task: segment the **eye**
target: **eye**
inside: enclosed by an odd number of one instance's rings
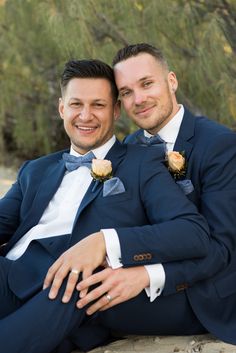
[[[81,106],[81,103],[77,101],[76,102],[72,102],[69,104],[73,107],[77,107]]]
[[[129,90],[125,90],[120,92],[120,97],[126,97],[130,95],[131,93],[131,91]]]
[[[106,105],[105,104],[98,102],[97,102],[93,104],[94,107],[98,108],[102,108]]]
[[[143,84],[143,85],[145,88],[151,86],[151,84],[154,82],[150,81],[145,81]]]

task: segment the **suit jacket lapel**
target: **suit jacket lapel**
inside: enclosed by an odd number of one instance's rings
[[[65,172],[65,168],[63,160],[59,160],[48,168],[43,177],[36,194],[32,204],[29,206],[29,210],[28,214],[17,230],[13,238],[8,244],[10,249],[13,243],[17,242],[17,240],[31,228],[38,223],[45,209],[55,193],[60,185]]]
[[[193,145],[190,140],[191,140],[194,135],[195,131],[195,120],[193,115],[185,108],[185,112],[184,115],[176,141],[174,146],[174,150],[177,151],[184,151],[187,158],[188,160],[192,151]]]
[[[90,185],[81,203],[77,213],[76,216],[73,227],[73,229],[79,218],[81,214],[81,213],[84,209],[86,207],[96,198],[102,189],[103,187],[103,183],[101,182],[97,183],[97,182],[93,180]],[[115,173],[124,156],[126,152],[127,147],[126,145],[122,145],[117,139],[114,145],[113,145],[107,154],[105,158],[106,159],[110,160],[112,162],[112,166],[113,176],[115,176]]]
[[[49,167],[43,178],[36,194],[32,205],[31,208],[32,213],[38,218],[37,222],[45,209],[60,185],[65,173],[65,167],[64,162],[61,158],[58,162],[53,165]]]
[[[126,145],[122,144],[121,144],[117,139],[115,143],[112,147],[108,152],[105,158],[106,159],[111,160],[112,164],[113,177],[114,176],[119,165],[123,160],[125,155],[126,155],[127,147]]]

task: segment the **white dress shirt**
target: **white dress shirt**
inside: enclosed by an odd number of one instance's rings
[[[90,169],[85,166],[81,166],[81,167],[71,172],[66,172],[58,189],[49,203],[37,225],[30,229],[14,246],[8,253],[6,257],[11,260],[15,260],[23,254],[32,240],[37,239],[51,237],[66,234],[71,234],[75,217],[81,202],[92,180],[92,177],[90,173]],[[104,159],[107,153],[115,142],[116,138],[114,136],[102,146],[92,150],[97,159]],[[80,155],[71,148],[70,153],[76,156]]]
[[[150,298],[150,301],[153,301],[161,294],[165,284],[165,272],[162,264],[155,264],[151,265],[144,265],[149,275],[150,281],[150,287],[145,289],[147,294]],[[180,108],[177,113],[158,133],[161,138],[166,142],[166,147],[168,151],[172,151],[177,138],[182,121],[184,113],[184,109],[183,105],[180,105]],[[107,253],[108,257],[107,260],[112,268],[117,268],[122,267],[122,263],[120,261],[121,256],[121,252],[119,240],[116,231],[110,229],[105,231],[103,228],[102,232],[103,231],[105,238]],[[145,131],[144,130],[144,135],[150,138],[152,135]]]

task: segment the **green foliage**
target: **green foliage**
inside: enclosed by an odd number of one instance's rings
[[[206,114],[213,119],[233,127],[236,120],[236,82],[235,78],[236,68],[236,4],[235,0],[121,0],[0,0],[0,87],[1,91],[0,102],[0,151],[8,150],[21,159],[30,158],[67,146],[68,141],[63,130],[63,126],[57,110],[57,102],[60,95],[59,86],[59,76],[65,62],[72,58],[98,58],[111,63],[114,55],[119,48],[129,43],[150,42],[163,50],[169,61],[171,70],[175,71],[179,80],[178,99],[196,113]],[[131,129],[135,128],[124,115],[117,125],[117,133],[121,138]]]
[[[15,1],[7,1],[3,9],[2,25],[3,31],[1,42],[5,49],[1,54],[1,115],[0,119],[1,123],[3,140],[8,151],[14,151],[16,155],[22,158],[30,158],[37,155],[51,151],[53,147],[52,129],[55,125],[56,101],[52,101],[52,96],[58,95],[58,85],[55,79],[58,74],[56,71],[57,57],[57,45],[47,35],[39,17],[36,2],[26,1],[19,1],[17,8]]]

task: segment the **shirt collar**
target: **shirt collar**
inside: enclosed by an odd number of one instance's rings
[[[179,105],[180,108],[173,118],[158,132],[158,134],[165,142],[174,144],[177,138],[179,132],[183,117],[184,113],[184,109],[183,105]],[[145,129],[144,132],[144,136],[149,137],[149,138],[153,135],[149,134]]]
[[[103,145],[91,150],[94,154],[97,159],[104,159],[106,155],[115,142],[116,140],[116,138],[114,134],[108,141],[104,144]],[[80,154],[74,150],[72,146],[70,148],[70,154],[78,157],[82,155]],[[90,151],[86,153],[86,154],[90,152]]]

